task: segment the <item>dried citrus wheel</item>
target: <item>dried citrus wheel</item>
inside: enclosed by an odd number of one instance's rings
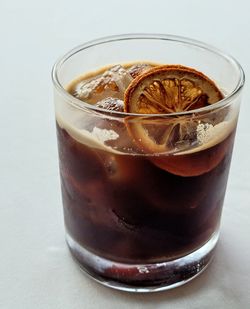
[[[202,73],[190,68],[179,65],[166,65],[153,68],[135,78],[128,87],[125,93],[124,101],[125,107],[125,112],[139,114],[168,114],[202,108],[221,100],[224,97],[213,81]],[[195,144],[196,138],[198,121],[195,121],[188,116],[176,116],[162,117],[155,115],[155,117],[128,117],[126,121],[128,130],[133,139],[141,148],[146,154],[169,154],[161,157],[161,160],[153,159],[157,165],[168,170],[168,162],[170,158],[169,153],[177,151],[182,151],[188,149],[191,145]],[[199,167],[203,164],[198,164],[192,175],[187,159],[180,170],[176,169],[176,174],[187,176],[198,175],[209,170],[207,166],[203,172]],[[174,172],[175,168],[171,160],[171,164],[170,172]],[[210,168],[214,164],[208,164]],[[194,161],[191,165],[195,165]]]
[[[167,65],[163,66],[157,66],[138,76],[132,81],[126,90],[124,99],[125,107],[125,112],[145,114],[163,114],[177,112],[181,112],[199,108],[212,104],[222,99],[223,97],[220,91],[212,80],[211,80],[202,73],[190,68],[178,65]]]
[[[213,81],[211,80],[202,73],[190,68],[178,65],[166,65],[164,66],[158,66],[151,69],[135,78],[130,84],[125,92],[124,103],[125,112],[145,114],[170,114],[174,112],[182,112],[207,106],[216,102],[224,97]],[[146,152],[155,153],[160,153],[169,151],[173,147],[176,142],[184,144],[193,140],[196,128],[194,121],[188,117],[184,116],[174,117],[168,117],[170,118],[154,120],[151,116],[148,120],[147,117],[139,119],[136,117],[127,119],[128,129],[134,139]]]
[[[149,119],[142,117],[135,117],[131,116],[126,118],[125,120],[128,131],[133,140],[142,151],[142,152],[152,154],[159,154],[169,152],[176,146],[178,145],[179,150],[184,150],[184,148],[195,140],[196,129],[196,125],[193,121],[189,120],[185,117],[167,118],[153,117]]]

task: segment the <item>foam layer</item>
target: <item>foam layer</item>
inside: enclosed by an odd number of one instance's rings
[[[228,121],[224,121],[214,126],[211,124],[206,123],[202,123],[198,125],[196,130],[197,132],[197,136],[198,146],[194,148],[180,152],[176,153],[176,155],[179,155],[193,153],[201,151],[214,146],[222,141],[232,132],[236,125],[236,119]]]
[[[126,151],[122,152],[115,149],[106,145],[105,142],[117,140],[119,138],[119,134],[114,130],[110,130],[99,128],[95,126],[91,131],[85,129],[81,129],[73,125],[74,121],[72,118],[68,122],[64,119],[57,113],[56,119],[59,126],[67,131],[69,135],[77,141],[89,147],[95,148],[106,151],[116,154],[127,154]],[[197,127],[197,136],[198,146],[184,151],[178,152],[178,148],[176,153],[170,155],[179,155],[192,153],[201,151],[214,146],[222,141],[232,132],[235,127],[236,123],[236,119],[228,121],[224,121],[214,126],[209,124],[200,123]],[[79,118],[75,117],[75,123],[79,122]],[[82,118],[80,122],[84,123],[84,118]],[[134,153],[133,155],[143,155]]]
[[[119,140],[119,132],[115,132],[116,126],[113,126],[113,130],[98,127],[100,123],[99,122],[98,116],[93,116],[88,113],[84,114],[85,113],[75,109],[61,98],[57,97],[56,100],[56,119],[59,126],[67,131],[70,136],[79,142],[87,146],[103,150],[117,154],[121,154],[125,155],[128,153],[131,155],[131,151],[126,153],[126,148],[122,152],[106,145],[105,142]],[[171,151],[171,155],[179,155],[192,153],[201,151],[214,146],[222,141],[232,132],[236,125],[237,116],[235,112],[235,115],[230,115],[232,119],[218,123],[219,124],[214,125],[206,123],[199,123],[196,130],[197,140],[197,144],[188,150],[174,149],[175,153]],[[84,80],[93,78],[97,75],[101,74],[106,70],[111,68],[113,66],[108,66],[94,72],[90,72],[75,79],[68,85],[67,89],[71,94],[76,86]],[[123,65],[123,67],[128,69],[130,66],[135,64],[135,62]],[[91,129],[85,129],[89,126],[85,123],[91,123]],[[158,65],[155,63],[150,63],[146,63],[151,66]],[[133,143],[132,139],[128,134],[128,138],[131,138],[131,144]],[[133,153],[132,155],[143,155],[141,154]],[[149,155],[151,156],[154,154],[144,154],[145,156]],[[121,125],[126,126],[123,122]]]
[[[89,147],[98,149],[103,150],[117,154],[125,154],[123,153],[118,151],[106,145],[105,144],[106,141],[115,140],[120,136],[113,130],[101,129],[95,126],[91,132],[85,129],[77,129],[79,128],[72,126],[74,125],[70,125],[57,114],[56,115],[56,120],[58,124],[61,128],[66,130],[68,134],[78,142]],[[84,121],[84,119],[81,120]]]

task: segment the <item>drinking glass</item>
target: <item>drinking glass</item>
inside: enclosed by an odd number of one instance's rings
[[[213,258],[219,234],[221,216],[231,159],[244,79],[244,73],[238,62],[230,56],[211,46],[191,39],[171,35],[131,34],[104,38],[86,43],[72,50],[57,61],[53,69],[54,94],[62,195],[67,244],[74,259],[85,272],[100,283],[121,290],[143,292],[164,290],[184,284],[199,274],[206,268]],[[179,64],[194,68],[208,76],[217,84],[224,96],[219,102],[200,109],[168,114],[134,114],[105,110],[81,101],[67,92],[68,84],[81,75],[108,65],[123,64],[142,61],[163,64]],[[182,128],[185,133],[165,142],[166,146],[163,150],[159,141],[170,128],[176,130]]]

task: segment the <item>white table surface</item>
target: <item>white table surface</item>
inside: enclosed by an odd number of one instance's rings
[[[169,33],[187,36],[208,42],[232,54],[240,61],[248,77],[250,72],[250,2],[241,0],[235,1],[198,1],[173,1],[92,0],[70,1],[0,0],[0,102],[1,106],[0,121],[0,249],[0,309],[63,308],[69,309],[84,308],[207,308],[250,308],[250,153],[250,122],[249,85],[246,84],[241,112],[222,222],[221,236],[215,260],[206,272],[190,283],[174,290],[147,295],[119,292],[103,287],[84,276],[71,259],[64,240],[63,218],[60,194],[52,89],[50,74],[51,68],[56,58],[78,44],[97,37],[120,33],[141,32]]]

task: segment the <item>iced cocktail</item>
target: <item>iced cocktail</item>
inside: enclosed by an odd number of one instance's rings
[[[239,109],[241,88],[245,79],[242,70],[235,60],[205,45],[187,39],[172,37],[143,35],[114,37],[86,44],[72,51],[57,63],[53,72],[55,91],[56,117],[62,193],[67,242],[73,256],[84,270],[97,280],[109,286],[125,290],[146,291],[166,289],[185,283],[202,271],[211,261],[218,238],[220,221],[227,182]]]

